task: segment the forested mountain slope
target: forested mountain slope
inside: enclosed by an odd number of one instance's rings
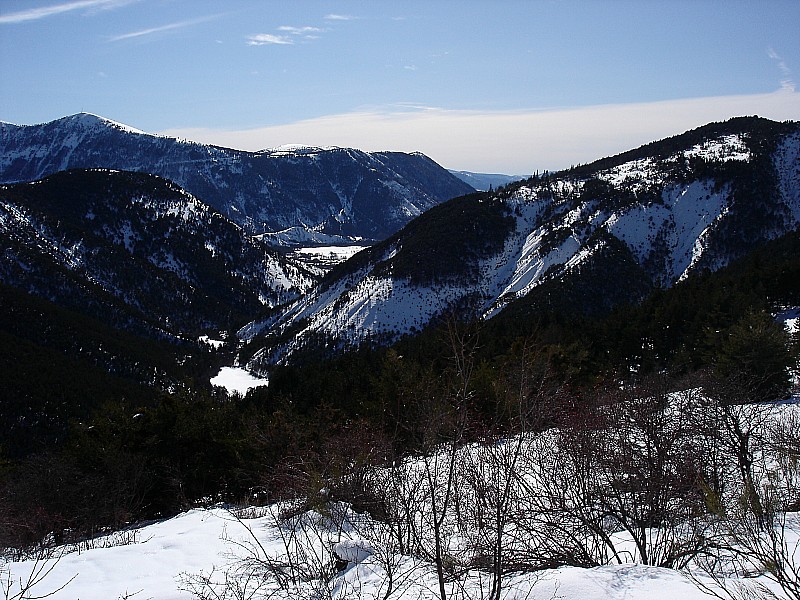
[[[449,313],[489,318],[542,289],[555,292],[561,303],[573,304],[577,312],[602,313],[622,302],[637,302],[653,289],[670,286],[697,271],[715,270],[745,255],[764,242],[796,229],[800,220],[800,128],[797,123],[777,123],[754,117],[713,124],[616,156],[558,173],[544,173],[492,193],[475,194],[452,200],[424,214],[393,237],[360,253],[330,273],[324,282],[273,319],[252,322],[239,335],[263,348],[251,359],[251,367],[262,368],[279,361],[301,348],[341,347],[368,342],[386,342],[417,331]]]
[[[100,170],[75,170],[56,174],[38,182],[0,186],[0,233],[4,242],[0,259],[0,282],[101,319],[115,327],[160,336],[194,336],[208,329],[225,329],[263,309],[296,298],[313,283],[314,278],[298,265],[246,233],[241,228],[171,182],[152,175]]]

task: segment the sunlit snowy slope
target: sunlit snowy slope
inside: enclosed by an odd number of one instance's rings
[[[581,312],[598,312],[619,301],[637,301],[655,287],[672,285],[696,271],[720,268],[768,240],[795,229],[800,221],[800,129],[793,123],[780,124],[757,118],[742,118],[708,126],[607,159],[559,173],[544,173],[490,194],[478,194],[456,199],[427,212],[393,237],[353,257],[308,294],[294,302],[276,318],[251,323],[239,333],[245,340],[259,340],[265,349],[255,354],[250,366],[257,369],[282,360],[304,345],[324,343],[332,347],[393,339],[418,330],[450,311],[491,318],[517,299],[527,298],[545,283],[572,282],[581,292],[570,299]]]
[[[268,515],[239,522],[223,508],[208,510],[195,510],[130,533],[96,541],[96,548],[71,553],[47,563],[46,568],[55,565],[52,572],[32,589],[32,593],[44,595],[65,586],[50,597],[56,600],[109,600],[145,598],[153,600],[189,600],[197,598],[188,588],[192,576],[217,570],[221,572],[239,559],[248,557],[247,547],[253,542],[247,527],[253,531],[268,552],[280,555],[282,547],[275,518],[269,511],[254,511]],[[541,573],[538,577],[509,575],[506,582],[511,591],[508,597],[530,600],[549,600],[554,597],[599,600],[618,598],[633,600],[675,599],[698,600],[709,598],[680,573],[668,569],[632,564],[588,569],[566,567]],[[368,560],[330,582],[333,599],[355,598],[378,599],[385,590],[385,575],[375,560]],[[435,581],[420,568],[406,593],[396,593],[391,596],[400,600],[434,597]],[[14,578],[26,578],[37,566],[34,561],[8,564]],[[324,530],[323,537],[335,541],[336,532]],[[103,548],[123,540],[133,542],[127,545]],[[352,532],[339,538],[359,537]],[[356,584],[360,592],[359,596],[353,591]],[[276,598],[291,597],[277,593]]]

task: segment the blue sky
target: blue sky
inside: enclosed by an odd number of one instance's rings
[[[144,130],[250,150],[295,143],[424,152],[448,168],[521,174],[593,160],[709,122],[744,114],[757,114],[779,120],[800,120],[800,0],[619,0],[593,1],[545,0],[397,0],[393,1],[253,0],[0,0],[0,120],[21,124],[39,123],[85,110]]]

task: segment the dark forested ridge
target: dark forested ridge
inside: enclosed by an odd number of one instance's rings
[[[152,335],[194,335],[206,330],[227,329],[268,305],[276,305],[296,296],[314,280],[304,269],[288,260],[170,182],[151,175],[125,172],[81,170],[59,173],[36,183],[0,187],[0,230],[5,241],[0,273],[5,283],[103,319],[118,328],[148,332]]]
[[[0,446],[8,456],[18,457],[63,443],[71,420],[85,418],[103,404],[118,402],[124,398],[131,402],[144,402],[160,396],[162,390],[183,388],[208,378],[208,369],[213,360],[209,349],[174,339],[157,339],[125,332],[102,320],[85,315],[0,283],[0,298],[3,309],[0,313],[0,370],[3,374],[3,401],[0,405],[0,414],[4,424],[0,437]]]

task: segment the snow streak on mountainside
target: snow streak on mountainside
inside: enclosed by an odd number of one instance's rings
[[[493,193],[458,198],[424,214],[391,239],[353,257],[319,286],[272,319],[249,324],[239,335],[264,347],[252,358],[250,367],[258,369],[283,360],[306,345],[337,347],[370,342],[386,342],[416,331],[449,312],[489,318],[548,282],[568,282],[590,277],[591,299],[575,299],[583,313],[608,308],[613,299],[635,301],[653,287],[672,285],[698,270],[721,268],[766,241],[795,229],[800,221],[800,131],[797,124],[778,124],[752,117],[711,125],[611,158],[562,172],[542,174]]]
[[[0,186],[0,236],[5,242],[0,255],[0,278],[2,282],[93,315],[92,305],[106,306],[110,312],[119,312],[119,302],[125,307],[126,319],[145,322],[171,333],[178,334],[223,326],[233,312],[241,317],[296,298],[313,284],[315,277],[300,266],[251,237],[233,223],[174,184],[154,176],[132,172],[67,171],[33,183]]]
[[[239,151],[147,134],[94,115],[82,113],[40,125],[22,126],[0,123],[0,182],[11,183],[36,180],[59,171],[74,168],[105,168],[151,173],[173,181],[251,232],[258,233],[278,231],[293,227],[315,229],[329,234],[383,239],[429,208],[447,199],[470,192],[472,188],[423,155],[391,152],[368,153],[352,149],[295,147],[255,152]]]

